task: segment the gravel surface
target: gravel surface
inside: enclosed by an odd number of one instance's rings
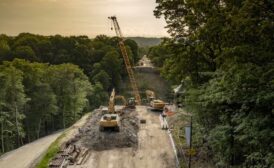
[[[139,120],[138,120],[136,111],[128,112],[120,116],[121,122],[120,132],[117,132],[109,130],[103,132],[99,130],[99,122],[102,115],[101,111],[99,110],[93,113],[92,117],[85,126],[81,132],[82,132],[80,140],[75,144],[82,146],[86,147],[86,148],[100,151],[101,150],[105,150],[114,148],[133,147],[137,147],[138,145],[138,139],[137,135],[139,128]]]

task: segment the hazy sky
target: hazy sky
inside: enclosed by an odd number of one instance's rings
[[[0,0],[0,34],[16,35],[22,32],[29,32],[37,34],[50,35],[58,34],[65,35],[86,35],[93,37],[99,34],[114,35],[115,32],[110,30],[111,24],[110,20],[106,18],[112,15],[116,15],[124,35],[127,36],[142,36],[157,37],[168,36],[165,28],[164,30],[165,23],[164,19],[156,19],[153,15],[153,11],[156,5],[154,0]]]

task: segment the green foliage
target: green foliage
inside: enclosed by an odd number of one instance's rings
[[[23,113],[23,108],[27,100],[22,82],[23,78],[23,73],[12,66],[0,66],[0,83],[2,84],[0,90],[0,102],[1,134],[1,146],[2,152],[9,150],[13,148],[13,146],[19,146],[22,142],[22,140],[25,136],[25,132],[23,128],[23,120],[25,116]]]
[[[119,38],[115,37],[111,38],[101,34],[92,40],[85,36],[79,36],[63,37],[59,35],[51,36],[43,36],[26,33],[22,33],[15,37],[10,37],[3,35],[0,36],[0,61],[10,60],[17,58],[25,59],[31,61],[36,61],[44,63],[54,64],[71,63],[79,66],[89,78],[90,81],[97,82],[97,80],[93,80],[94,76],[102,70],[110,77],[110,81],[112,85],[106,86],[103,83],[105,90],[111,90],[110,87],[119,87],[119,83],[121,82],[121,76],[126,74],[122,55],[118,44]],[[126,39],[125,43],[131,63],[136,63],[140,59],[139,54],[139,49],[137,43],[130,39]],[[102,64],[99,70],[93,66],[98,63]]]
[[[24,60],[16,59],[11,62],[4,62],[4,64],[0,66],[1,71],[0,76],[0,82],[2,87],[0,89],[0,96],[1,146],[2,152],[8,151],[26,142],[32,141],[59,129],[68,127],[81,117],[85,108],[89,107],[88,96],[91,92],[92,88],[88,78],[78,66],[70,64],[51,65],[40,63],[32,63]]]
[[[138,51],[139,53],[138,48],[138,44],[134,41],[130,39],[126,39],[125,41],[125,45],[129,46],[130,48],[130,50],[132,53],[134,63],[138,63],[136,62],[140,59],[139,55]]]
[[[105,69],[107,73],[110,77],[111,81],[110,83],[111,85],[109,86],[112,87],[107,89],[111,90],[111,88],[118,88],[119,85],[121,80],[122,66],[122,60],[119,59],[119,53],[115,51],[110,51],[108,52],[107,52],[103,59],[102,58],[101,64],[103,68],[104,69]]]
[[[172,37],[168,42],[151,49],[153,53],[152,60],[162,66],[162,74],[168,79],[178,84],[182,79],[186,90],[184,103],[188,110],[192,112],[200,130],[204,135],[204,142],[196,145],[207,146],[208,152],[217,167],[274,167],[273,155],[274,147],[273,135],[274,123],[273,103],[274,97],[273,68],[274,40],[270,35],[274,34],[273,15],[274,5],[272,1],[249,0],[233,1],[212,1],[196,0],[182,1],[178,0],[172,1],[158,0],[155,12],[156,17],[164,16],[167,21],[169,32]],[[165,49],[168,53],[157,52]]]
[[[0,82],[1,86],[0,91],[0,115],[1,149],[2,153],[9,151],[23,144],[49,134],[59,129],[68,127],[81,117],[84,113],[106,103],[107,105],[108,93],[114,86],[118,91],[119,89],[122,77],[126,75],[126,71],[120,49],[118,44],[119,38],[115,37],[111,38],[104,35],[99,35],[94,39],[90,39],[86,36],[79,36],[63,37],[59,35],[51,36],[43,36],[26,33],[22,33],[17,36],[11,37],[4,35],[0,35]],[[126,40],[126,48],[132,63],[137,62],[139,58],[139,49],[137,44],[132,40]]]
[[[148,56],[151,60],[153,64],[157,67],[163,67],[163,65],[165,61],[169,56],[172,52],[170,51],[169,50],[167,46],[168,40],[169,39],[164,39],[160,45],[156,46],[150,47],[148,52]]]
[[[48,168],[48,165],[51,160],[57,153],[60,149],[60,143],[61,139],[65,136],[65,133],[64,133],[60,136],[50,145],[45,154],[39,163],[36,167],[37,168]]]
[[[110,84],[110,79],[111,79],[107,73],[103,70],[100,70],[102,71],[98,71],[100,72],[96,74],[93,78],[94,83],[98,83],[97,82],[102,84],[103,88],[106,89],[110,88],[111,82]]]
[[[91,87],[87,77],[76,65],[68,64],[61,64],[63,65],[50,66],[49,73],[51,74],[50,83],[55,94],[56,94],[57,106],[58,104],[60,115],[61,113],[62,127],[65,128],[74,123],[81,115],[83,110],[87,104],[87,98],[86,98]]]
[[[10,48],[6,39],[5,41],[3,36],[2,38],[1,37],[0,35],[0,39],[1,39],[3,39],[1,40],[0,41],[0,61],[3,61],[9,59],[10,53]]]

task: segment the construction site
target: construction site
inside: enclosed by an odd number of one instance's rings
[[[274,0],[124,0],[0,0],[0,160],[0,168],[274,168]]]
[[[61,145],[61,149],[54,158],[50,161],[49,166],[51,168],[69,167],[70,168],[87,168],[91,166],[99,168],[110,167],[124,168],[129,167],[151,167],[164,168],[177,167],[176,158],[173,148],[174,143],[172,137],[170,138],[166,130],[168,130],[168,125],[165,118],[167,114],[155,113],[154,111],[163,111],[165,107],[169,111],[165,102],[156,98],[154,91],[148,90],[146,92],[147,105],[143,105],[135,77],[123,40],[123,36],[116,17],[112,16],[108,18],[111,19],[117,36],[121,39],[119,43],[128,74],[129,80],[134,97],[126,99],[122,96],[115,93],[115,89],[112,90],[109,99],[108,107],[101,107],[93,112],[88,118],[86,122],[71,139]],[[148,59],[145,56],[140,62],[139,69],[152,68]],[[115,101],[121,98],[124,104],[121,106],[117,106]]]
[[[132,67],[125,46],[123,36],[116,17],[112,16],[109,18],[112,22],[116,35],[120,38],[119,45],[127,72],[129,86],[125,86],[126,91],[133,97],[126,98],[121,95],[117,95],[114,87],[110,94],[109,99],[108,106],[103,106],[84,116],[76,123],[65,131],[56,134],[51,141],[56,137],[60,136],[58,143],[58,150],[54,156],[49,160],[47,164],[49,168],[87,168],[91,167],[102,168],[129,168],[152,167],[163,168],[180,167],[178,159],[176,146],[166,118],[176,113],[176,107],[166,102],[160,98],[168,92],[161,89],[166,87],[165,81],[160,77],[159,72],[155,70],[149,59],[145,56],[141,59],[136,67]],[[24,167],[36,167],[40,160],[44,157],[47,147],[40,151],[33,152],[33,157],[30,151],[28,152],[29,158],[24,157],[20,158],[23,146],[19,149],[6,154],[0,160],[0,167],[11,167],[15,168]],[[142,93],[143,97],[141,98],[138,85],[149,85],[156,90],[146,90]],[[14,164],[11,160],[15,158],[21,160],[19,164]],[[33,143],[29,144],[29,150],[34,151]],[[148,81],[152,79],[159,82],[154,84]],[[137,83],[137,81],[147,82],[149,83]],[[160,96],[158,98],[155,92],[158,92]],[[122,104],[116,102],[121,100]],[[36,142],[39,147],[39,140]]]

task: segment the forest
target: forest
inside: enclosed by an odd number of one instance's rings
[[[21,146],[22,145],[61,129],[64,129],[70,126],[84,114],[91,111],[99,106],[107,103],[108,97],[108,93],[114,86],[119,93],[119,86],[122,81],[126,73],[124,66],[123,61],[118,45],[118,37],[111,38],[101,34],[92,40],[86,36],[78,36],[64,37],[59,35],[51,36],[44,36],[27,33],[22,33],[15,37],[0,34],[0,122],[1,154]],[[135,41],[128,39],[125,42],[132,65],[139,60],[139,47]]]
[[[167,27],[171,38],[163,40],[160,45],[150,48],[149,55],[154,64],[160,67],[162,76],[176,84],[182,84],[184,88],[183,105],[193,115],[194,125],[194,148],[203,150],[207,155],[207,159],[220,168],[234,167],[267,168],[274,167],[274,46],[274,1],[266,0],[239,0],[235,1],[225,0],[218,1],[206,0],[157,0],[157,6],[154,11],[155,17],[164,17],[167,23]]]

